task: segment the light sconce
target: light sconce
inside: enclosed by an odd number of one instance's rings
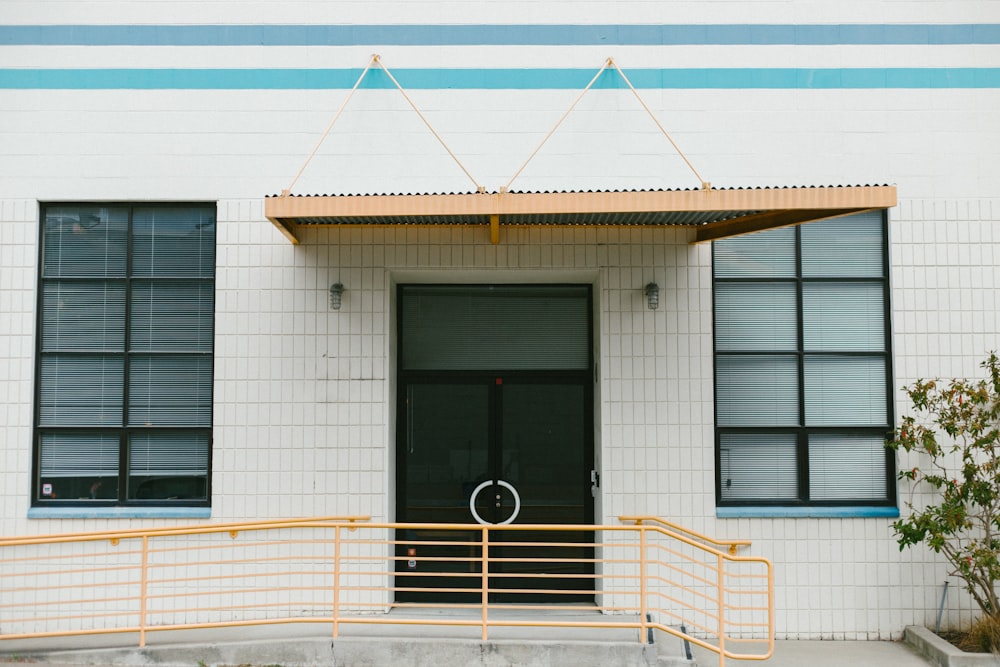
[[[647,306],[650,310],[657,310],[659,303],[659,287],[654,281],[649,283],[644,286],[644,294],[646,298]]]
[[[336,310],[340,310],[342,303],[342,297],[344,290],[344,285],[338,282],[331,285],[329,291],[329,304],[331,309]]]

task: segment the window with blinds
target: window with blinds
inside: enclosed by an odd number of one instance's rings
[[[401,287],[401,369],[406,370],[587,370],[590,366],[590,290],[584,285],[406,285]]]
[[[114,505],[145,502],[207,504],[212,415],[215,242],[215,207],[211,205],[181,205],[68,204],[43,206],[42,227],[37,389],[35,501],[41,503],[83,502]]]
[[[883,505],[895,503],[893,457],[881,444],[891,427],[887,230],[883,212],[869,212],[715,242],[713,251],[717,457],[717,499],[720,505]]]

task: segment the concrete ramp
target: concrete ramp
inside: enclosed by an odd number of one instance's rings
[[[332,638],[330,624],[288,624],[155,632],[147,634],[147,646],[139,649],[137,635],[108,635],[10,641],[0,645],[0,663],[15,658],[37,667],[45,665],[144,667],[375,667],[388,666],[397,667],[584,667],[592,665],[623,667],[678,667],[696,664],[686,659],[682,641],[667,634],[655,633],[653,644],[640,644],[637,628],[594,628],[543,626],[491,627],[489,641],[481,641],[479,627],[446,625],[407,624],[341,624],[338,638]],[[425,620],[444,621],[462,617],[453,611],[422,610],[416,613]],[[572,613],[560,616],[559,620],[569,623],[594,619],[593,614]],[[416,621],[414,612],[402,614],[406,621]],[[552,621],[551,612],[546,612],[545,620]]]

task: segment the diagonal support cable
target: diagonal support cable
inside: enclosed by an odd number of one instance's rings
[[[590,89],[601,75],[613,62],[611,58],[608,59],[578,96],[567,110],[529,156],[501,190],[501,192],[509,191],[510,186],[553,134],[573,110],[583,97]]]
[[[427,127],[442,146],[466,175],[473,183],[478,193],[485,193],[485,188],[476,181],[469,171],[443,140],[424,115],[414,103],[393,75],[384,65],[381,61],[379,55],[375,55],[372,60],[382,69]]]
[[[711,184],[703,178],[664,127],[653,112],[648,106],[625,74],[614,61],[611,57],[606,66],[610,65],[616,70],[631,90],[640,104],[646,111],[660,130],[671,144],[677,153],[684,161],[695,176],[699,181],[703,190],[711,190]]]
[[[417,114],[438,141],[476,187],[477,192],[484,193],[486,189],[479,184],[464,165],[451,150],[408,95],[393,75],[382,63],[379,55],[375,53],[364,69],[332,120],[288,187],[282,191],[282,196],[288,196],[294,186],[327,137],[349,102],[372,67],[377,66],[382,69],[399,91],[410,106]]]
[[[514,181],[573,110],[584,96],[593,86],[602,73],[609,68],[613,68],[619,74],[657,126],[699,181],[703,190],[711,190],[711,182],[705,181],[660,122],[639,94],[628,78],[613,59],[609,57],[588,84],[578,96],[567,110],[501,190],[501,192],[507,192]]]
[[[287,188],[282,191],[282,196],[288,196],[296,183],[326,138],[341,115],[354,94],[371,68],[373,64],[377,63],[378,56],[374,56],[365,67],[343,103],[312,150]]]

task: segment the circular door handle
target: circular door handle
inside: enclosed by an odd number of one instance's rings
[[[484,489],[494,484],[492,480],[487,480],[478,485],[472,493],[470,497],[469,506],[471,513],[476,522],[482,525],[506,525],[511,523],[515,520],[519,513],[521,505],[520,497],[515,488],[509,483],[503,480],[497,480],[496,485],[503,487],[509,490],[513,496],[515,503],[514,509],[511,515],[503,521],[493,524],[483,519],[476,510],[475,503],[478,494]]]

